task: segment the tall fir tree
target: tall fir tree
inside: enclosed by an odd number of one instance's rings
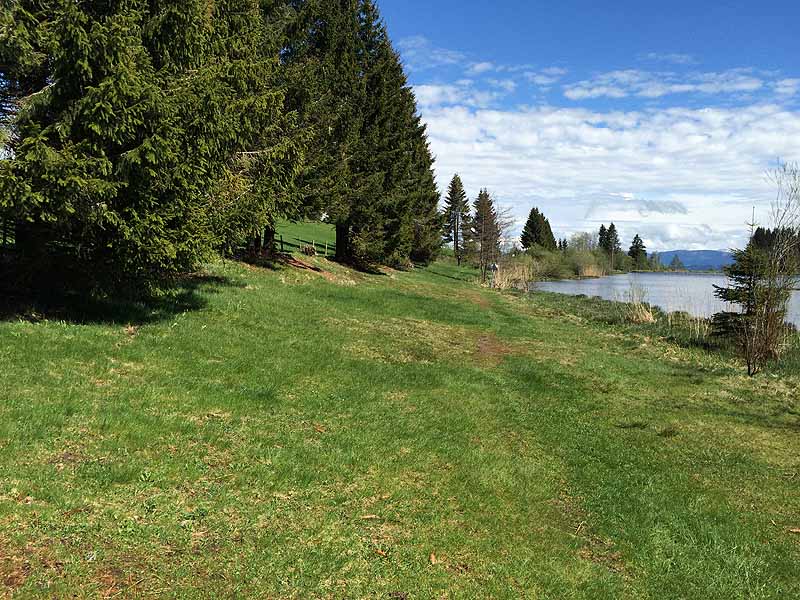
[[[615,268],[618,256],[622,253],[622,248],[615,224],[611,223],[607,229],[602,224],[601,227],[599,237],[599,247],[603,249],[609,258],[612,270],[616,269]]]
[[[643,270],[649,268],[648,257],[646,247],[641,237],[637,234],[634,238],[630,247],[628,254],[631,258],[635,269]]]
[[[468,199],[460,176],[455,174],[449,185],[444,207],[444,243],[452,243],[454,253],[457,263],[461,265],[466,247],[466,241],[470,227],[470,208]]]
[[[278,58],[265,52],[265,16],[258,0],[188,1],[179,5],[162,0],[145,3],[49,3],[31,28],[48,23],[50,53],[41,86],[20,103],[11,123],[13,159],[4,162],[0,180],[6,207],[17,221],[17,243],[22,258],[36,266],[30,270],[44,274],[43,265],[62,264],[85,285],[121,285],[162,274],[190,269],[208,256],[232,230],[227,226],[218,228],[224,212],[211,196],[245,153],[260,155],[281,183],[264,189],[282,191],[301,157],[298,148],[284,145],[284,133],[293,124],[284,112],[282,93],[272,86]],[[248,211],[241,227],[250,230],[264,220]],[[249,190],[257,180],[235,166]],[[2,80],[19,70],[20,65],[3,65]],[[12,16],[15,25],[30,22],[30,13]],[[257,168],[259,186],[270,177]]]
[[[533,208],[530,213],[521,237],[521,244],[524,249],[529,249],[537,246],[547,250],[554,251],[558,246],[549,221],[538,208]]]
[[[602,223],[599,230],[598,241],[598,247],[604,250],[608,251],[608,232],[606,226]]]
[[[471,242],[474,244],[483,281],[485,282],[491,265],[499,260],[501,239],[501,230],[497,212],[494,201],[487,189],[482,189],[474,203],[474,214],[471,231]]]

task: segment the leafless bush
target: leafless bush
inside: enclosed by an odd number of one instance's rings
[[[629,291],[625,294],[625,300],[627,304],[627,321],[637,324],[656,323],[656,318],[651,305],[647,301],[647,293],[645,289],[632,283]]]
[[[531,261],[521,261],[507,261],[501,264],[494,276],[494,287],[503,290],[511,289],[528,290],[531,283],[537,280],[535,270],[535,264]]]
[[[778,190],[771,207],[771,231],[763,243],[755,243],[756,224],[751,222],[751,240],[746,249],[735,252],[735,264],[727,270],[730,281],[729,287],[717,290],[718,297],[741,307],[741,313],[722,313],[714,317],[716,330],[732,337],[740,348],[747,363],[749,375],[756,375],[770,361],[780,359],[789,342],[790,336],[786,321],[789,301],[800,280],[800,263],[797,256],[800,251],[800,167],[796,164],[783,164],[768,174],[768,178]]]

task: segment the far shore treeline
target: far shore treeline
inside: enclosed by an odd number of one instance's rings
[[[628,250],[624,252],[615,223],[602,224],[597,234],[584,232],[560,239],[556,238],[549,220],[537,206],[532,209],[519,238],[520,246],[508,234],[514,220],[496,206],[495,201],[486,189],[482,189],[474,205],[470,205],[461,177],[457,173],[451,181],[444,202],[444,242],[450,247],[458,264],[468,262],[479,268],[485,281],[489,265],[502,260],[514,268],[527,267],[531,277],[537,279],[555,279],[577,277],[596,277],[618,272],[643,271],[684,271],[685,266],[677,255],[665,266],[657,253],[648,254],[643,240],[639,235],[635,235]]]
[[[225,0],[64,2],[45,0],[21,0],[3,8],[0,29],[0,126],[4,155],[0,163],[0,222],[4,243],[3,268],[13,262],[18,282],[75,285],[88,289],[128,286],[191,270],[216,253],[266,255],[271,252],[277,220],[324,219],[335,226],[337,259],[356,264],[384,263],[400,267],[432,260],[441,245],[441,223],[431,153],[411,88],[373,0]]]

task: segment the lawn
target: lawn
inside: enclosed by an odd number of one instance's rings
[[[787,598],[800,596],[800,421],[796,372],[749,380],[735,360],[596,316],[593,301],[542,295],[521,296],[479,288],[472,273],[445,262],[411,272],[364,275],[316,256],[305,264],[262,269],[233,262],[215,264],[158,303],[0,321],[0,597],[223,598]],[[283,236],[324,242],[311,227]]]

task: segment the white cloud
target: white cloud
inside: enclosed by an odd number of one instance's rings
[[[548,107],[496,110],[448,97],[449,102],[438,103],[430,101],[423,113],[428,129],[440,185],[444,187],[455,172],[460,173],[473,196],[481,186],[493,190],[501,203],[513,205],[516,218],[523,218],[534,204],[540,206],[549,216],[558,236],[596,229],[601,222],[616,222],[626,243],[636,232],[644,236],[652,250],[712,248],[723,249],[742,243],[753,205],[767,207],[773,193],[763,174],[778,156],[790,161],[800,159],[800,114],[777,105],[757,105],[732,109],[723,108],[646,110],[627,112],[598,112],[584,109]]]
[[[677,53],[660,53],[652,52],[642,56],[641,59],[650,61],[670,63],[680,65],[694,65],[699,63],[692,55]]]
[[[488,83],[493,87],[508,93],[513,93],[517,88],[517,84],[514,80],[508,79],[489,79]]]
[[[466,56],[461,52],[437,47],[423,36],[413,36],[401,40],[397,45],[401,52],[405,64],[411,71],[416,71],[461,64],[466,60]]]
[[[656,73],[631,69],[614,71],[601,74],[593,78],[565,86],[565,96],[572,100],[580,100],[604,97],[615,98],[635,97],[646,98],[660,98],[668,95],[694,93],[713,95],[757,92],[764,87],[765,82],[745,69],[734,69],[722,72],[694,73],[682,75],[671,73]]]
[[[540,87],[547,87],[561,80],[568,72],[566,69],[555,67],[551,67],[537,71],[528,71],[524,73],[524,77],[529,81]]]
[[[470,75],[478,75],[486,73],[492,71],[496,69],[495,65],[491,62],[478,62],[470,65],[467,71]]]
[[[775,91],[779,96],[788,97],[792,97],[796,95],[800,92],[800,79],[784,79],[776,82],[773,85]]]
[[[427,84],[414,87],[418,107],[423,110],[436,107],[460,105],[464,106],[484,108],[489,106],[502,95],[499,91],[476,90],[470,85],[443,85]]]

